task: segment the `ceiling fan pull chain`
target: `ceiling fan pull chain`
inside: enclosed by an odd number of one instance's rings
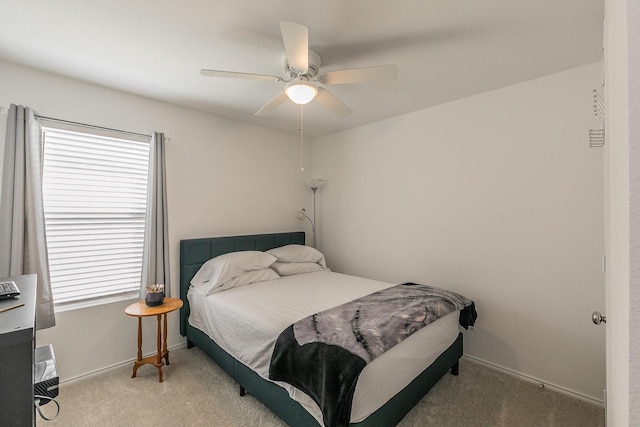
[[[304,171],[304,141],[303,136],[304,132],[303,123],[303,106],[304,105],[300,104],[300,147],[301,159],[300,157],[301,165],[301,171]]]

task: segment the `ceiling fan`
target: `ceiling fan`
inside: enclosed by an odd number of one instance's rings
[[[199,72],[205,76],[258,80],[287,83],[283,91],[277,95],[255,113],[256,117],[269,115],[288,99],[297,104],[306,104],[315,99],[327,109],[340,117],[345,117],[352,113],[351,109],[329,91],[319,85],[326,85],[345,84],[381,80],[395,80],[397,76],[397,65],[387,65],[331,71],[324,72],[320,71],[321,57],[317,52],[308,49],[308,28],[300,24],[282,21],[280,25],[285,51],[282,60],[284,77],[228,71],[203,69]]]

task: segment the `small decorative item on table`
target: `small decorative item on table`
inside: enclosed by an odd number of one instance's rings
[[[162,305],[164,301],[164,284],[151,284],[146,286],[146,293],[145,302],[147,306],[152,307]]]

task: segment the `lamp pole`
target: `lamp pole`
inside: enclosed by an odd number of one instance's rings
[[[298,215],[298,219],[302,220],[306,217],[312,225],[312,231],[313,235],[312,244],[315,249],[316,243],[316,194],[318,189],[324,184],[325,179],[313,179],[305,180],[305,184],[312,190],[313,194],[313,220],[307,216],[304,209],[299,212],[303,215]]]
[[[315,186],[310,188],[312,189],[313,194],[313,221],[314,225],[313,230],[313,246],[315,249],[316,245],[315,244],[316,242],[315,237],[316,239],[315,225],[317,221],[316,220],[316,193],[319,187]]]

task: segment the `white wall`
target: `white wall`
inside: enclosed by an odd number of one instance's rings
[[[178,247],[180,239],[224,235],[297,230],[304,226],[293,215],[308,199],[308,191],[300,176],[299,141],[297,137],[232,121],[88,84],[0,62],[0,106],[8,107],[10,103],[33,107],[40,115],[149,134],[154,130],[162,132],[171,139],[166,148],[172,290],[174,296],[178,296]],[[64,380],[134,358],[136,354],[136,320],[125,315],[123,309],[133,301],[57,313],[57,326],[37,333],[37,345],[52,343],[57,357],[59,373]],[[145,319],[144,353],[152,353],[155,345],[155,319]],[[178,332],[178,313],[169,315],[169,346],[183,342]]]
[[[4,151],[3,147],[6,130],[6,126],[8,115],[8,109],[4,107],[0,106],[0,149],[0,165],[0,189],[2,182],[2,176],[4,157]]]
[[[476,301],[479,317],[475,330],[465,335],[465,354],[597,401],[602,401],[605,384],[604,328],[591,324],[591,311],[604,309],[604,276],[600,262],[604,249],[603,222],[603,150],[588,148],[588,129],[599,126],[592,114],[592,89],[601,86],[601,64],[596,63],[314,140],[312,144],[312,164],[315,175],[328,179],[318,194],[318,242],[333,270],[396,283],[411,281],[427,283],[458,291]]]

